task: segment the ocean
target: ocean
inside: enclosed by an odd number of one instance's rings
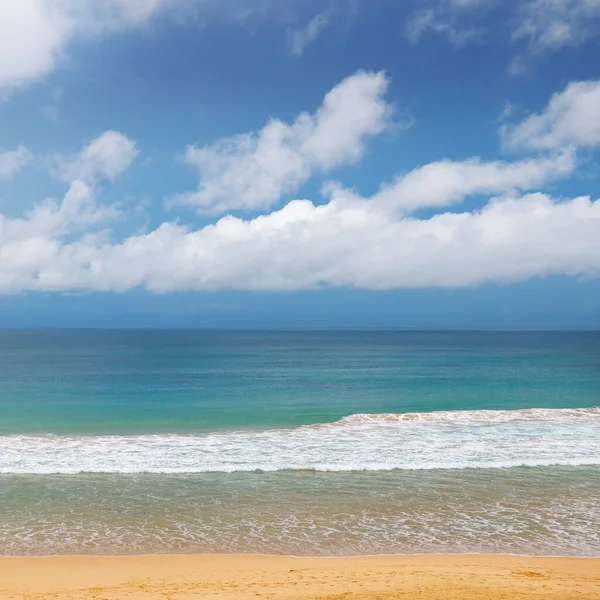
[[[600,332],[508,332],[108,330],[0,331],[0,555],[195,553],[251,553],[314,556],[421,553],[493,553],[600,556]]]

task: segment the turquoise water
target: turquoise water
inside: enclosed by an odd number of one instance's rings
[[[538,332],[446,332],[342,331],[338,332],[120,331],[63,331],[0,332],[0,433],[124,433],[193,432],[222,429],[278,427],[330,422],[356,413],[422,412],[452,410],[591,407],[600,405],[600,333]]]
[[[589,332],[204,331],[8,331],[0,332],[0,554],[195,552],[252,552],[326,556],[426,552],[506,552],[524,554],[600,555],[600,333]]]

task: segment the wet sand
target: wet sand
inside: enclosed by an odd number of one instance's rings
[[[50,598],[60,600],[172,600],[213,599],[244,600],[252,598],[284,600],[324,599],[335,600],[530,600],[573,599],[600,600],[600,559],[454,555],[371,557],[333,559],[310,559],[258,556],[178,555],[107,557],[78,556],[64,557],[0,557],[0,599],[5,600],[38,600]]]

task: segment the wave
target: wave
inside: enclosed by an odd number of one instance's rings
[[[398,413],[356,414],[347,416],[329,425],[338,426],[351,426],[360,424],[417,422],[440,423],[460,423],[499,422],[539,420],[548,421],[600,417],[600,407],[586,408],[554,409],[537,408],[510,410],[495,410],[443,411],[420,413]]]
[[[146,473],[183,473],[306,470],[334,472],[357,471],[505,468],[521,466],[581,466],[600,465],[600,408],[538,409],[490,411],[486,410],[396,414],[354,414],[333,423],[302,426],[294,429],[224,432],[195,435],[82,436],[28,435],[0,436],[0,474]]]

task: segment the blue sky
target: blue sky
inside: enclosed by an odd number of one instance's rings
[[[596,0],[410,0],[256,0],[23,0],[0,8],[0,326],[246,326],[600,328],[600,181],[598,166],[600,139],[600,2]]]

